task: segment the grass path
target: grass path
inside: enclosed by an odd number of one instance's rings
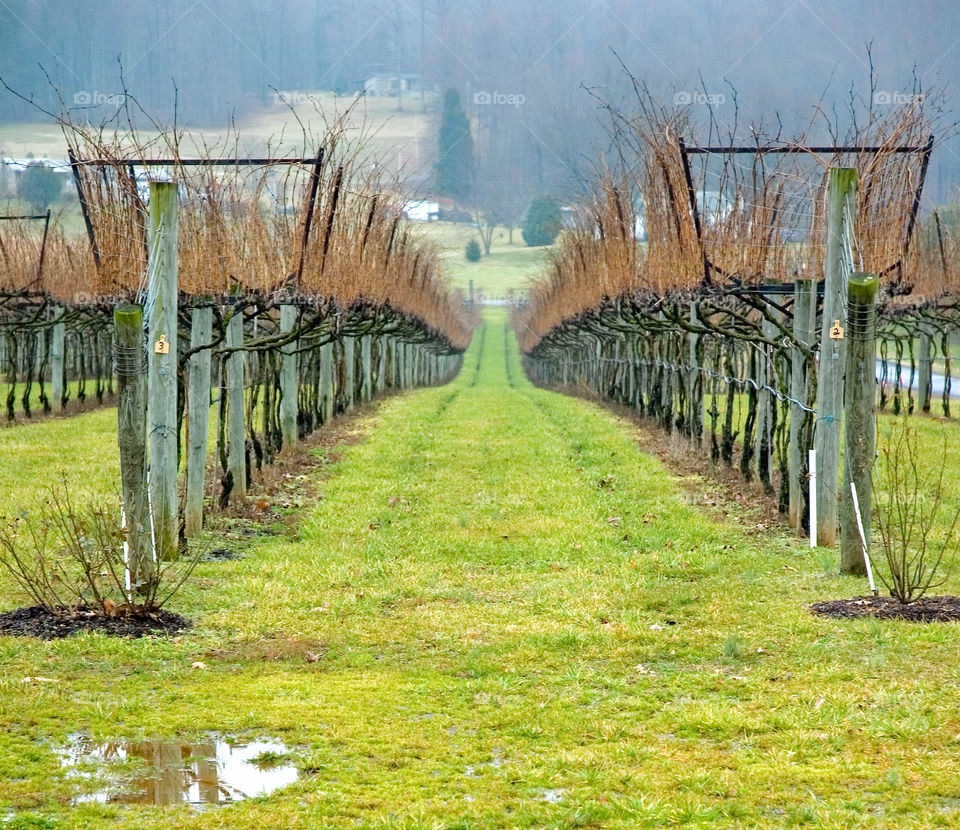
[[[523,378],[516,347],[499,314],[488,313],[455,383],[387,400],[367,425],[368,439],[345,453],[296,539],[259,541],[241,561],[203,565],[177,604],[198,626],[177,640],[116,641],[94,635],[47,643],[0,638],[0,810],[16,810],[12,827],[456,828],[732,826],[902,827],[956,826],[960,809],[957,627],[818,620],[806,613],[805,602],[862,591],[861,581],[837,578],[789,541],[747,536],[737,525],[714,522],[685,503],[677,485],[658,463],[636,450],[629,426],[590,404],[535,389]],[[279,738],[296,747],[302,781],[268,796],[197,814],[185,809],[69,803],[77,788],[59,768],[52,748],[77,731],[102,739],[174,737],[195,743],[208,734]],[[23,683],[38,674],[57,682]]]

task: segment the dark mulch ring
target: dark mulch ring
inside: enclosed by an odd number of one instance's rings
[[[899,619],[915,622],[947,622],[960,620],[960,596],[931,596],[922,598],[910,603],[902,603],[893,597],[868,595],[851,598],[814,603],[810,607],[811,612],[819,615],[840,618],[859,618],[871,616],[882,619]]]
[[[206,562],[233,561],[238,560],[243,558],[242,554],[227,548],[214,548],[201,555],[200,560]]]
[[[167,635],[177,633],[193,626],[191,621],[174,612],[163,610],[149,614],[107,617],[82,609],[75,611],[72,616],[63,618],[55,615],[40,606],[33,606],[0,613],[0,636],[29,636],[47,640],[62,638],[84,631],[98,631],[108,635],[134,638],[158,634]]]

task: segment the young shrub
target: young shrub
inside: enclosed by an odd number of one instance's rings
[[[482,254],[480,246],[476,239],[471,239],[466,246],[465,253],[466,260],[470,262],[478,262],[481,258]]]
[[[944,463],[925,470],[921,456],[921,441],[918,429],[904,417],[895,422],[879,446],[879,463],[873,467],[874,516],[883,556],[875,569],[892,596],[906,604],[922,597],[928,590],[943,584],[947,576],[947,566],[958,549],[957,533],[960,509],[950,512],[945,505]],[[942,459],[948,446],[944,434]]]
[[[199,553],[170,562],[155,563],[138,584],[130,584],[124,546],[126,536],[119,503],[90,496],[80,503],[74,501],[65,480],[51,489],[47,500],[35,511],[4,522],[0,529],[0,566],[9,573],[26,597],[57,617],[69,617],[81,610],[92,611],[102,616],[141,615],[155,613],[178,591],[197,564]]]
[[[528,247],[539,246],[552,244],[559,233],[562,226],[563,219],[559,203],[556,198],[550,195],[542,195],[534,198],[531,202],[524,219],[522,227],[522,236]]]

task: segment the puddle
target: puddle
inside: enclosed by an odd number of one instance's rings
[[[567,790],[562,788],[556,788],[554,789],[546,789],[542,791],[541,797],[542,801],[552,804],[560,804],[567,792]]]
[[[105,771],[113,780],[95,792],[77,796],[75,803],[87,802],[164,805],[187,804],[199,807],[230,803],[247,798],[265,795],[298,780],[298,770],[289,760],[287,747],[280,742],[267,740],[247,743],[229,743],[220,739],[198,744],[158,742],[97,743],[84,738],[77,738],[60,751],[61,765],[74,768],[79,777],[97,781]],[[91,765],[101,768],[91,772]]]

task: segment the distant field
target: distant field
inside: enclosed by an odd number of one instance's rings
[[[479,230],[469,225],[440,222],[424,223],[411,223],[422,234],[437,241],[443,248],[443,270],[452,285],[467,290],[472,279],[476,290],[488,297],[503,297],[511,291],[524,293],[531,278],[537,276],[544,268],[548,247],[529,248],[523,242],[519,228],[514,228],[513,243],[509,244],[509,234],[506,228],[500,227],[496,229],[490,255],[482,257],[479,262],[471,263],[465,259],[465,248],[470,239],[479,239]]]
[[[418,181],[428,176],[432,165],[435,127],[432,103],[428,98],[422,109],[418,98],[404,98],[401,111],[395,98],[363,97],[345,122],[349,140],[363,140],[369,152],[378,159],[389,177],[402,172],[402,178]],[[251,155],[299,153],[303,148],[303,129],[297,119],[314,135],[322,135],[328,125],[355,102],[352,95],[337,96],[328,91],[315,93],[296,93],[294,111],[280,102],[249,114],[236,125],[239,140],[238,153]],[[21,124],[0,124],[0,156],[24,157],[31,153],[37,157],[67,158],[67,141],[58,125],[46,123]],[[234,131],[225,123],[223,127],[187,129],[181,141],[182,153],[206,155],[204,148],[228,146],[233,153]],[[108,108],[104,107],[94,111],[90,118],[109,116]],[[157,136],[156,131],[144,130],[141,137],[148,140]]]

